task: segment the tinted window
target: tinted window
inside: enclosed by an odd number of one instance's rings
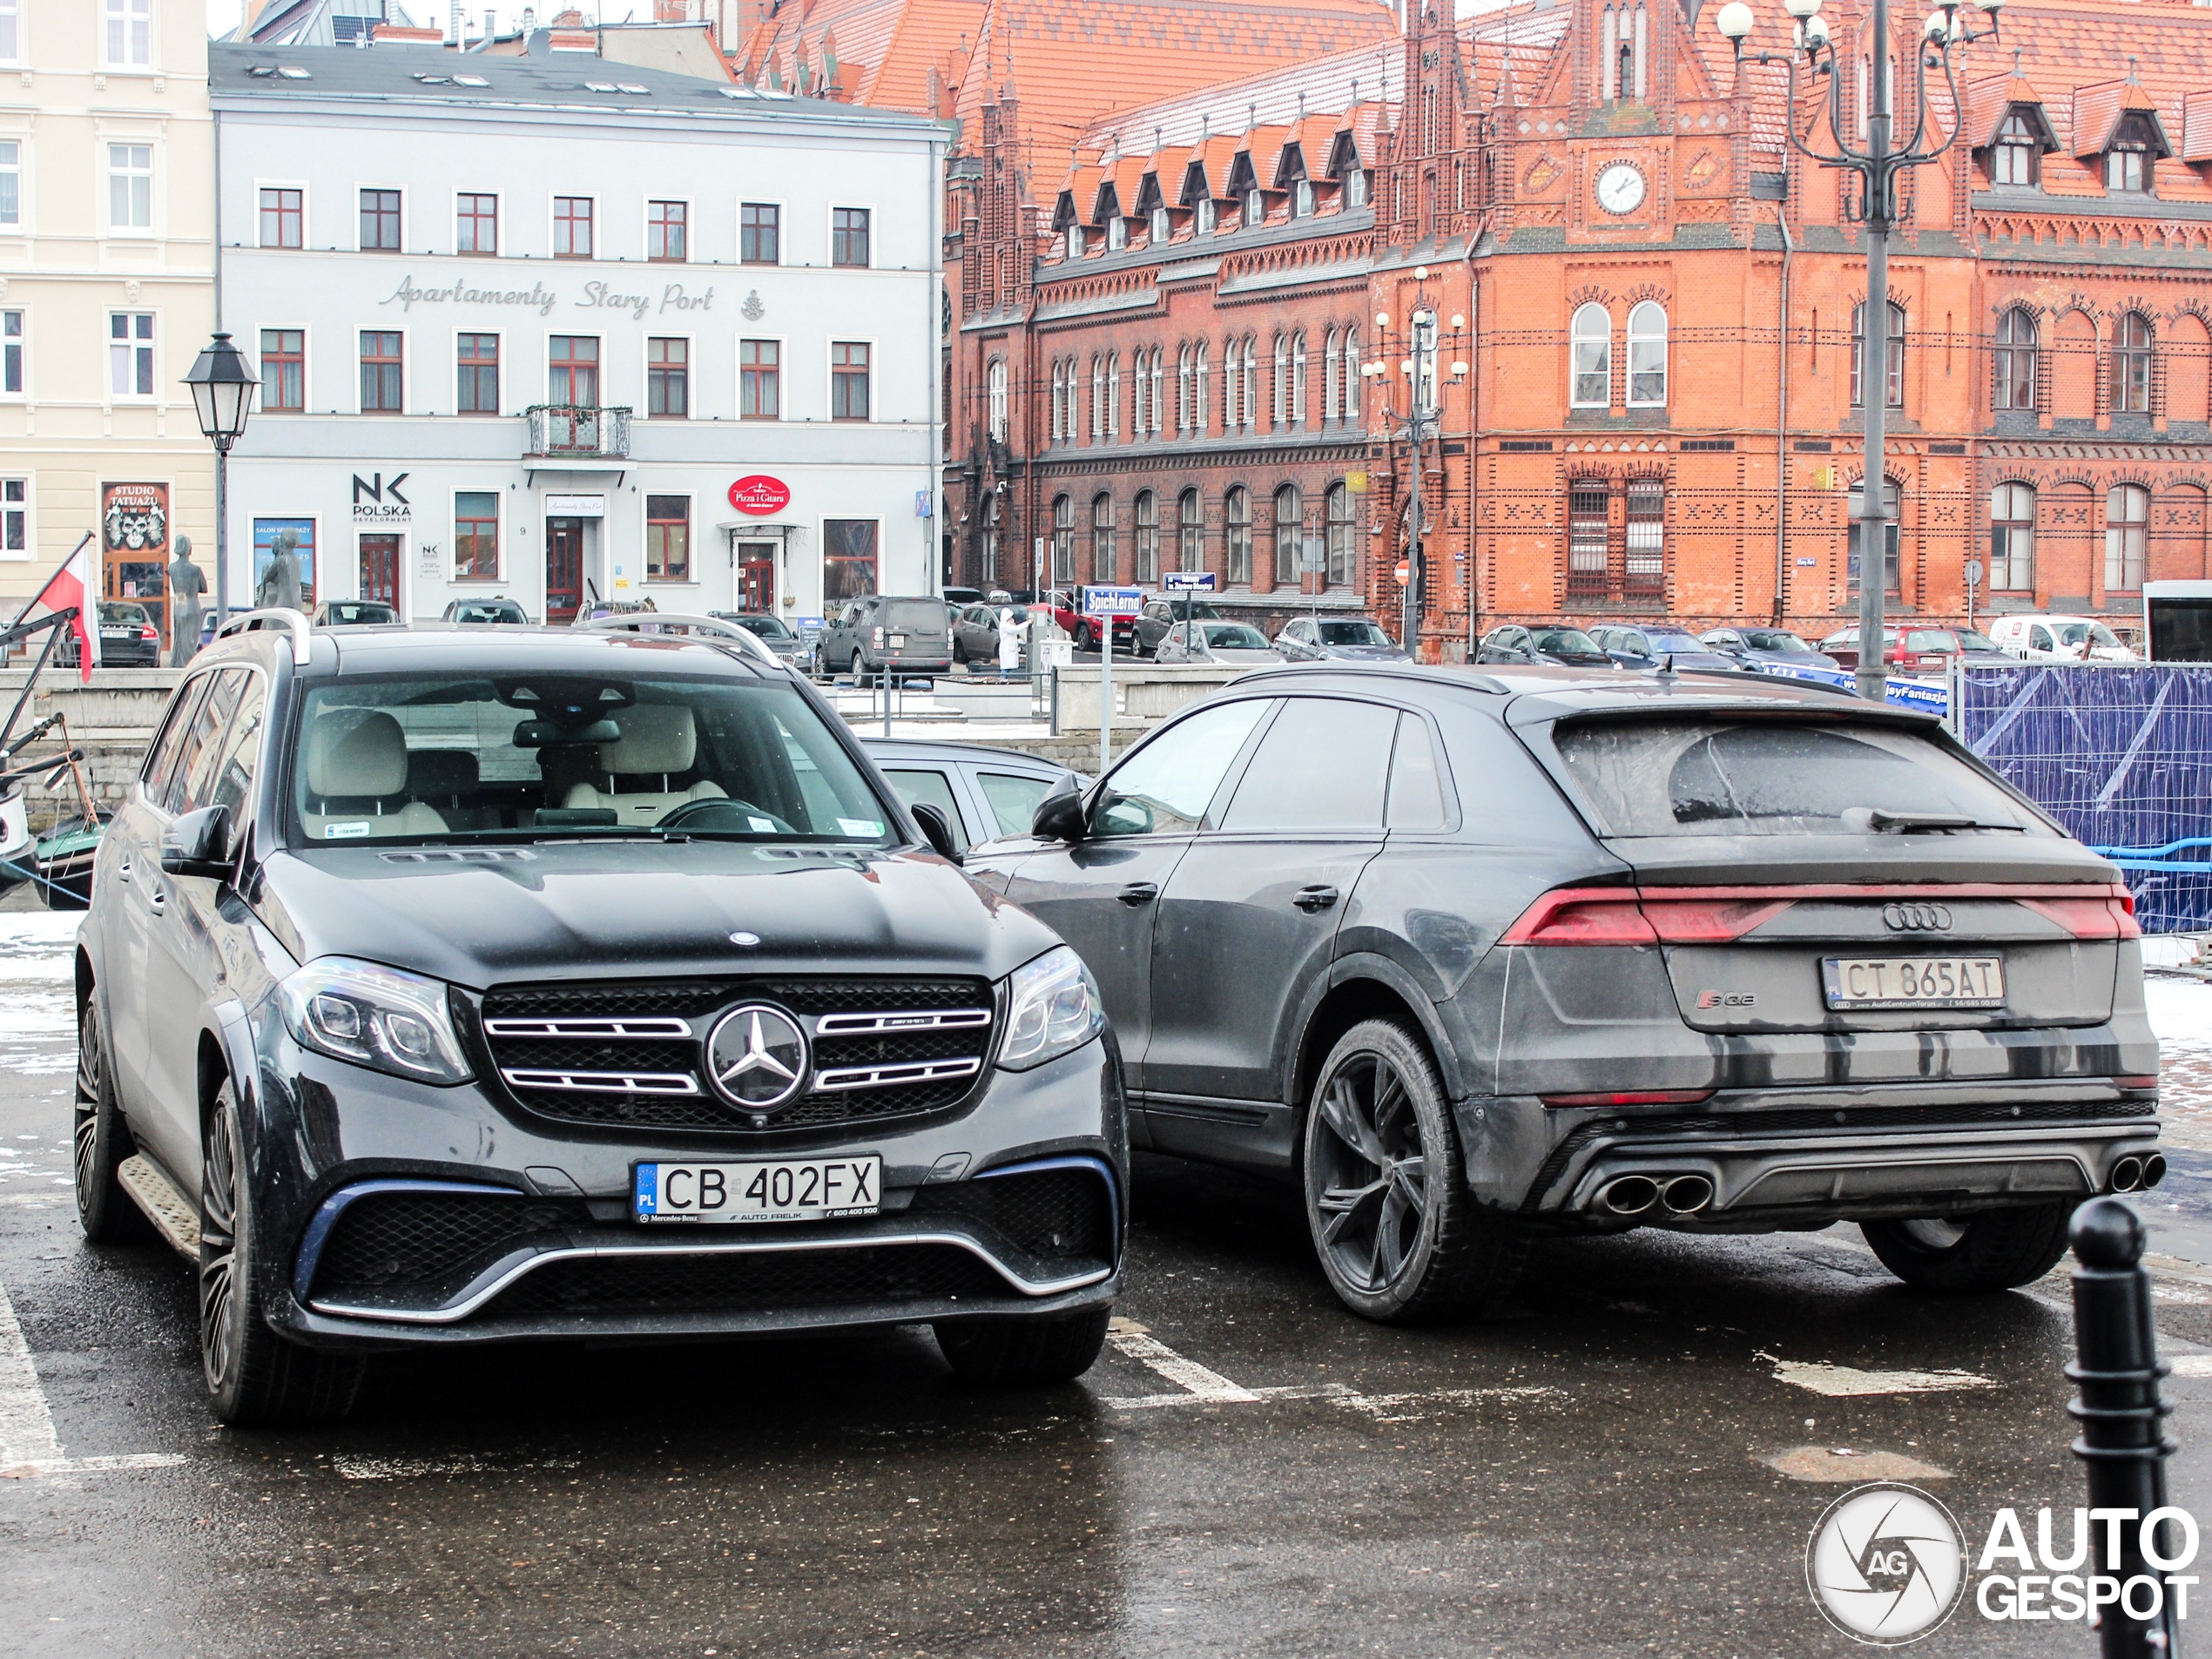
[[[158,806],[165,799],[173,776],[175,758],[192,722],[198,705],[215,677],[212,673],[204,673],[189,680],[171,705],[170,715],[150,752],[142,775],[147,801]]]
[[[955,803],[949,780],[945,773],[937,770],[908,768],[896,769],[886,767],[883,774],[907,805],[929,804],[940,808],[950,826],[956,848],[964,850],[969,843],[962,817]]]
[[[1978,631],[1961,630],[1953,633],[1960,650],[1969,651],[1993,652],[1998,649],[1991,639]],[[2106,639],[2111,643],[2118,643],[2107,634]]]
[[[1097,837],[1181,833],[1197,829],[1231,765],[1259,719],[1273,704],[1264,699],[1245,699],[1208,709],[1181,721],[1143,745],[1111,774],[1093,807],[1091,833]]]
[[[976,781],[1001,834],[1012,835],[1028,833],[1037,806],[1055,786],[1053,780],[1037,777],[985,771],[976,773]]]
[[[1426,720],[1409,712],[1400,715],[1390,772],[1386,823],[1393,829],[1428,830],[1443,828],[1448,820],[1444,786],[1432,737]]]
[[[1365,620],[1352,621],[1325,621],[1319,624],[1320,639],[1323,644],[1334,646],[1383,646],[1392,643],[1376,624]]]
[[[1535,648],[1545,652],[1597,654],[1598,648],[1587,634],[1578,629],[1547,629],[1535,635]]]
[[[1747,631],[1743,638],[1754,649],[1782,654],[1810,654],[1811,649],[1799,637],[1784,631]]]
[[[1269,647],[1265,635],[1250,625],[1232,623],[1203,624],[1203,636],[1207,645],[1226,649],[1240,649],[1264,650]]]
[[[207,804],[218,748],[230,716],[237,705],[249,671],[242,668],[222,669],[209,696],[197,711],[177,757],[167,796],[166,809],[174,815],[192,812]]]
[[[1247,768],[1221,826],[1225,830],[1380,829],[1397,711],[1379,705],[1329,698],[1291,698],[1269,730]]]
[[[947,610],[941,601],[932,599],[896,599],[889,602],[885,608],[883,625],[891,630],[915,633],[943,632],[947,625]]]
[[[1905,649],[1911,651],[1933,653],[1955,651],[1958,648],[1955,636],[1948,630],[1919,629],[1907,631],[1905,637]]]
[[[794,637],[790,630],[779,617],[765,615],[743,615],[735,618],[740,625],[764,639],[789,639]]]
[[[1668,633],[1648,636],[1650,646],[1662,651],[1679,652],[1697,651],[1704,649],[1702,642],[1690,635],[1680,633]]]
[[[1856,810],[1964,816],[1979,822],[2047,833],[2009,792],[1925,737],[1885,727],[1711,720],[1575,725],[1560,729],[1554,741],[1570,772],[1595,806],[1603,833],[1623,836],[1739,836],[1864,833],[1844,817]]]

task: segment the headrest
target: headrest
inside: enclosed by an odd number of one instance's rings
[[[477,786],[479,773],[476,756],[463,751],[416,750],[408,755],[408,786],[410,793],[418,798],[431,797],[445,798],[472,792]]]
[[[319,717],[310,733],[306,762],[308,792],[317,797],[379,798],[400,793],[407,786],[409,761],[402,730],[395,717],[381,711],[332,711]]]
[[[684,705],[640,704],[624,708],[612,716],[621,732],[619,740],[597,745],[601,770],[612,774],[677,774],[692,767],[697,748],[695,724],[691,710]]]

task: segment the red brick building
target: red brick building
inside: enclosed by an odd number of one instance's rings
[[[1780,615],[1814,635],[1848,620],[1861,396],[1890,401],[1889,488],[1898,505],[1890,582],[1906,612],[1957,617],[1968,558],[1987,568],[1976,609],[2083,609],[2128,617],[2145,577],[2209,576],[2205,489],[2212,482],[2212,14],[2181,4],[2013,0],[2001,33],[1963,55],[1962,108],[1958,145],[1910,179],[1892,246],[1892,293],[1881,388],[1860,376],[1857,233],[1838,201],[1839,176],[1790,152],[1784,118],[1824,146],[1832,136],[1810,98],[1787,110],[1781,70],[1741,70],[1696,0],[1560,0],[1456,24],[1418,15],[1386,42],[1371,35],[1293,63],[1083,117],[1068,136],[1063,165],[1011,79],[979,57],[968,66],[948,221],[951,296],[946,486],[952,578],[1027,586],[1037,537],[1048,543],[1046,571],[1150,582],[1157,570],[1198,562],[1220,574],[1235,604],[1364,604],[1395,615],[1412,458],[1393,435],[1407,394],[1400,329],[1420,293],[1445,330],[1440,439],[1424,454],[1429,563],[1423,649],[1453,655],[1500,620],[1637,614],[1699,621]],[[1863,108],[1859,8],[1832,5],[1848,132]],[[1918,86],[1917,19],[1899,17],[1900,98]],[[1323,542],[1327,569],[1306,577],[1285,550],[1310,534]],[[1939,74],[1930,76],[1937,131],[1960,121]],[[1778,6],[1750,45],[1782,48]]]

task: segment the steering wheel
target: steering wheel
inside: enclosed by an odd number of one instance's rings
[[[691,800],[678,806],[658,820],[655,826],[665,830],[678,829],[702,818],[721,816],[766,819],[772,826],[774,833],[796,834],[794,827],[779,817],[741,799],[711,797]],[[751,833],[760,833],[755,824],[745,822],[729,827],[740,827]]]

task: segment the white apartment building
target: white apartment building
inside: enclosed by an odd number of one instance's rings
[[[280,536],[291,537],[315,599],[387,598],[414,619],[437,618],[452,602],[500,595],[555,623],[596,599],[651,600],[664,611],[772,608],[788,618],[817,614],[861,591],[927,592],[934,582],[933,492],[938,458],[941,126],[902,115],[781,96],[566,53],[506,57],[382,43],[365,49],[215,45],[209,52],[219,147],[221,324],[260,367],[263,393],[230,466],[231,603],[248,604]]]

